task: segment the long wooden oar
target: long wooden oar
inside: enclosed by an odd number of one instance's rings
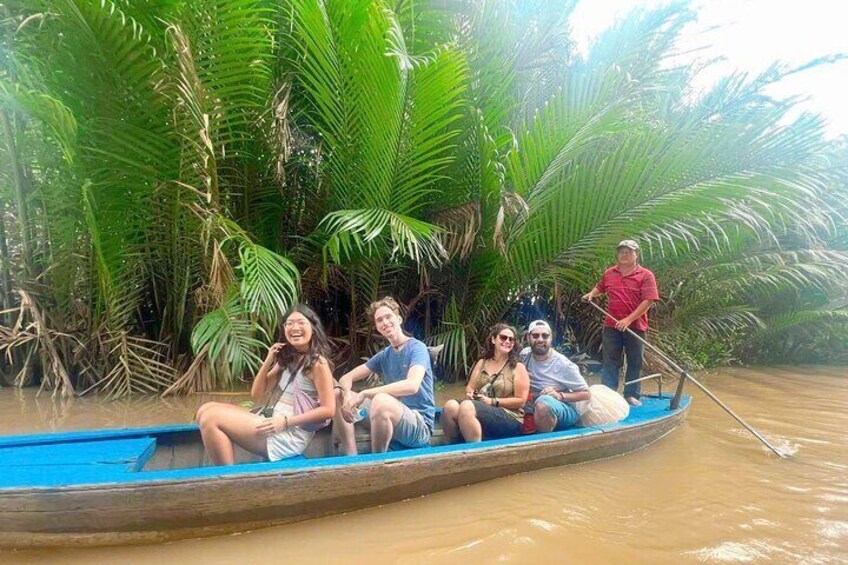
[[[781,451],[771,444],[766,439],[725,404],[716,396],[690,374],[678,365],[660,350],[645,340],[629,328],[624,330],[637,339],[666,362],[671,367],[680,372],[682,378],[672,403],[672,408],[676,408],[676,404],[678,404],[683,382],[688,379],[699,388],[710,398],[714,401],[725,411],[773,452],[781,458],[789,457],[789,454]],[[616,322],[618,322],[618,320],[597,304],[590,300],[584,300],[595,308]]]

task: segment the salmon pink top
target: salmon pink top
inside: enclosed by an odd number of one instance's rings
[[[624,276],[617,265],[606,270],[596,287],[599,291],[607,294],[609,298],[609,314],[620,320],[635,311],[643,300],[658,300],[659,296],[654,273],[638,264],[630,274]],[[632,322],[630,328],[644,332],[649,329],[647,312]],[[615,327],[615,322],[609,317],[605,317],[604,326]]]

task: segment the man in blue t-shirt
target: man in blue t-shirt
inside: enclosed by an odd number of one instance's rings
[[[379,352],[365,363],[348,372],[339,379],[341,389],[337,393],[337,410],[333,425],[338,431],[342,450],[349,456],[357,453],[353,423],[363,403],[370,399],[370,406],[367,416],[370,424],[372,452],[386,452],[391,442],[409,449],[429,445],[435,414],[433,373],[429,353],[424,343],[405,334],[401,328],[402,320],[398,304],[394,299],[387,297],[370,304],[369,313],[373,318],[378,332],[389,341],[389,346]],[[351,390],[352,383],[367,377],[373,372],[381,375],[384,385],[356,392]]]

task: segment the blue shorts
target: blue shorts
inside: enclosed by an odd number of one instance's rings
[[[544,395],[537,398],[535,402],[536,411],[539,404],[544,404],[556,419],[556,423],[553,431],[558,431],[574,427],[579,421],[580,415],[576,409],[571,405],[560,401],[548,395]]]

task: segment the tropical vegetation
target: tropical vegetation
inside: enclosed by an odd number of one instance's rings
[[[846,143],[825,139],[820,117],[792,114],[796,101],[771,99],[767,87],[800,69],[777,64],[757,77],[734,73],[699,95],[689,86],[700,68],[678,63],[680,33],[696,16],[685,4],[634,12],[601,35],[585,53],[574,45],[568,21],[576,2],[360,0],[10,0],[0,5],[0,117],[3,125],[0,168],[0,323],[4,378],[20,386],[35,383],[58,392],[184,392],[230,386],[256,368],[284,310],[297,299],[315,305],[335,339],[340,367],[356,362],[376,346],[365,306],[380,295],[393,294],[403,303],[409,328],[432,343],[446,344],[441,360],[450,379],[463,375],[485,327],[503,318],[517,319],[517,304],[544,300],[585,346],[595,344],[599,319],[576,300],[610,263],[615,242],[630,236],[643,242],[643,259],[658,275],[664,300],[656,309],[656,338],[695,365],[734,361],[848,361],[848,251]]]

